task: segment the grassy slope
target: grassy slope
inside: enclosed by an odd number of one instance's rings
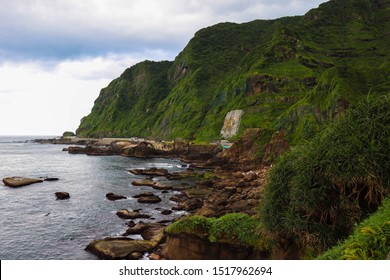
[[[389,43],[387,16],[387,11],[383,6],[389,1],[350,0],[346,1],[332,0],[309,12],[304,17],[291,17],[267,21],[259,20],[243,24],[223,23],[200,30],[172,63],[164,62],[155,63],[144,62],[132,67],[101,92],[90,115],[81,122],[78,134],[85,136],[107,135],[122,136],[149,136],[168,139],[179,137],[202,140],[220,139],[219,133],[226,113],[234,109],[244,109],[241,132],[246,128],[257,127],[275,130],[287,130],[290,142],[294,144],[314,135],[336,115],[342,112],[349,104],[354,103],[371,90],[382,91],[388,87],[387,77],[389,65],[385,63]],[[136,80],[122,78],[125,73],[138,76]],[[145,107],[145,99],[150,101]]]

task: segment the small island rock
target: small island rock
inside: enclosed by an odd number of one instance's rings
[[[65,192],[56,192],[55,195],[57,199],[58,200],[62,200],[69,199],[70,197],[69,193]]]
[[[112,193],[107,193],[106,196],[107,199],[111,201],[113,201],[123,199],[127,199],[127,197],[120,195]]]
[[[122,209],[122,210],[117,211],[116,215],[120,217],[120,218],[127,219],[140,219],[144,218],[147,219],[151,217],[151,216],[144,214],[142,214],[136,211],[132,211],[132,212],[126,209]]]
[[[40,183],[44,181],[42,179],[34,178],[16,177],[6,177],[8,178],[4,178],[3,181],[4,185],[11,187],[20,187],[36,183]]]

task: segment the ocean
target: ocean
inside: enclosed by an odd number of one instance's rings
[[[101,156],[71,155],[61,150],[67,146],[48,144],[40,144],[27,141],[38,137],[6,137],[0,136],[0,178],[16,176],[29,177],[57,177],[59,181],[48,181],[18,188],[7,187],[0,181],[0,260],[15,260],[20,259],[27,260],[46,259],[66,260],[97,259],[94,255],[83,249],[92,241],[99,238],[121,236],[126,230],[125,220],[117,217],[116,212],[121,209],[127,209],[132,210],[141,209],[141,213],[150,214],[152,218],[143,222],[157,222],[163,220],[169,220],[182,216],[185,212],[175,211],[169,216],[161,215],[160,209],[170,209],[176,204],[168,199],[177,192],[162,193],[149,187],[131,185],[132,180],[144,178],[128,173],[128,169],[157,167],[166,169],[171,172],[180,171],[185,169],[179,160],[169,159],[141,159],[116,156]],[[157,204],[139,204],[132,196],[147,191],[151,191],[161,197],[162,201]],[[110,201],[104,196],[110,192],[126,196],[125,200]],[[69,192],[70,200],[57,200],[54,193],[60,191]],[[167,184],[180,184],[180,182],[172,181],[168,182],[165,178],[155,178]],[[139,235],[131,238],[141,238]]]

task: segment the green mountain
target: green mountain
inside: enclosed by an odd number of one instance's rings
[[[173,139],[178,137],[203,141],[221,139],[220,133],[226,113],[232,110],[240,109],[244,111],[240,131],[255,127],[272,132],[284,130],[290,143],[295,144],[312,137],[332,120],[368,94],[386,94],[390,87],[390,65],[388,52],[390,44],[390,0],[331,0],[310,11],[304,16],[289,17],[272,20],[258,20],[242,24],[222,23],[198,31],[173,62],[164,61],[158,62],[145,61],[131,67],[101,91],[90,114],[83,118],[77,132],[79,136],[97,137],[108,136],[133,136],[154,137],[158,139]]]

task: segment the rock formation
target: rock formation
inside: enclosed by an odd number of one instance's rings
[[[243,111],[241,110],[234,110],[227,113],[224,122],[221,132],[222,137],[226,139],[230,138],[234,136],[238,133],[240,125],[242,114],[243,116]]]
[[[20,187],[36,183],[40,183],[44,181],[42,179],[34,178],[16,177],[6,177],[8,178],[4,178],[3,181],[4,185],[11,187]]]

